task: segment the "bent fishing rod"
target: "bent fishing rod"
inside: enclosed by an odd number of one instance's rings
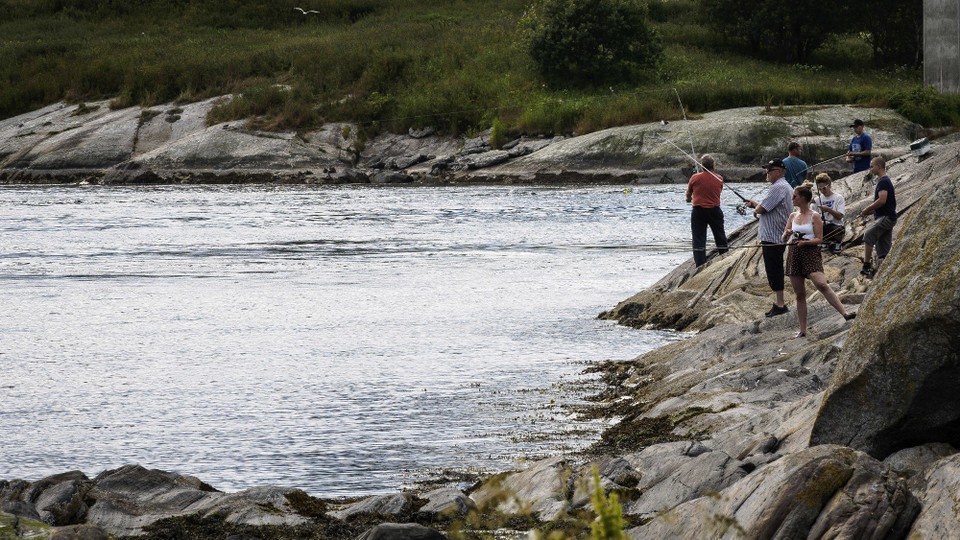
[[[663,142],[667,142],[689,159],[708,172],[718,181],[729,189],[743,201],[746,202],[749,200],[742,195],[723,181],[722,177],[721,177],[713,171],[708,170],[694,157],[686,152],[681,148],[671,141],[659,135],[659,133],[654,132],[654,135],[661,139]]]

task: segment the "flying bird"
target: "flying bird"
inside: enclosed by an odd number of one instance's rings
[[[319,11],[315,10],[305,10],[299,7],[295,7],[294,9],[300,11],[303,15],[312,14],[319,14]]]

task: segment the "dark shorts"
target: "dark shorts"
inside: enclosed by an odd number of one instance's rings
[[[845,230],[844,226],[830,223],[824,222],[823,227],[823,239],[824,243],[828,243],[833,242],[837,243],[842,242],[845,235]]]

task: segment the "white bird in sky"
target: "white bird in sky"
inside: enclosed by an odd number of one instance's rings
[[[299,7],[295,7],[294,9],[300,11],[303,15],[312,14],[319,14],[319,11],[315,10],[305,10]]]

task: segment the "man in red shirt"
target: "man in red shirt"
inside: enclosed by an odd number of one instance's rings
[[[724,229],[724,216],[720,206],[720,194],[723,187],[723,180],[715,171],[715,160],[710,155],[706,154],[701,157],[700,163],[705,170],[695,174],[689,180],[686,193],[686,201],[693,204],[691,215],[691,222],[693,253],[696,266],[702,266],[706,261],[706,230],[708,225],[712,232],[718,253],[722,254],[727,252],[727,240]]]

